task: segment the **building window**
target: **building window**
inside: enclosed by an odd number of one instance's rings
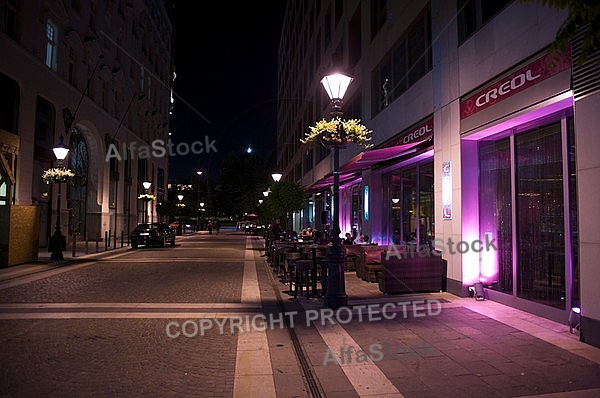
[[[75,87],[77,87],[76,81],[75,64],[75,57],[74,50],[73,48],[69,46],[68,49],[69,58],[68,62],[68,79],[69,83]]]
[[[70,228],[72,232],[84,235],[86,231],[87,210],[87,182],[89,167],[88,147],[82,134],[79,130],[74,129],[71,136],[71,152],[69,156],[69,167],[75,172],[76,177],[72,185],[68,186],[69,192],[69,206],[71,210]],[[111,168],[112,164],[114,159],[111,159]],[[111,174],[111,186],[112,184],[112,172]]]
[[[457,0],[458,20],[458,41],[460,45],[477,30],[491,19],[508,4],[513,0],[498,0],[494,1],[484,0]]]
[[[14,134],[18,134],[18,114],[20,99],[20,93],[18,84],[13,80],[0,72],[0,93],[3,93],[0,96],[0,129],[1,129]]]
[[[46,58],[45,62],[47,67],[55,71],[57,70],[57,30],[55,25],[48,19],[46,26]]]
[[[164,168],[158,167],[157,172],[157,185],[156,183],[157,189],[164,190],[165,186],[164,182],[165,178]]]
[[[8,204],[8,186],[7,182],[3,180],[2,175],[0,175],[0,206],[7,206]]]
[[[4,5],[1,11],[3,13],[1,23],[1,31],[10,37],[15,39],[16,31],[16,0],[7,0]]]
[[[373,39],[384,25],[387,19],[387,0],[370,0],[371,8],[371,39]]]
[[[431,41],[431,15],[429,4],[408,28],[406,32],[383,58],[379,64],[372,72],[372,116],[389,106],[392,101],[398,97],[432,69]]]
[[[384,223],[388,240],[397,244],[404,243],[426,245],[432,248],[435,230],[434,203],[434,163],[428,160],[424,163],[417,164],[394,172],[387,176],[388,195],[386,208],[383,213],[386,221],[392,220]]]

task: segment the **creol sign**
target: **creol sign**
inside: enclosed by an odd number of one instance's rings
[[[460,111],[461,119],[464,119],[480,111],[505,99],[567,69],[571,66],[570,50],[564,53],[559,55],[553,54],[548,54],[538,59],[508,75],[493,84],[460,102]]]
[[[417,143],[425,141],[433,136],[433,117],[420,124],[414,126],[408,129],[404,132],[385,143],[382,147],[389,147],[413,143]]]

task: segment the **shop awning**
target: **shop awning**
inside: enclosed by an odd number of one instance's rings
[[[362,152],[340,167],[340,185],[346,181],[356,177],[356,174],[368,169],[376,164],[387,161],[402,156],[406,155],[414,151],[414,147],[422,143],[422,141],[383,148],[370,150]],[[325,177],[310,186],[308,191],[315,191],[333,185],[333,175],[330,173]]]

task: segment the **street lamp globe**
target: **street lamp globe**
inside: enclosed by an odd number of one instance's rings
[[[200,175],[198,176],[202,175],[202,173],[204,172],[200,171],[195,172],[198,174],[196,175]]]
[[[149,190],[151,186],[151,182],[148,180],[144,180],[142,183],[143,186],[145,190]]]
[[[180,194],[178,195],[177,196],[179,201],[183,201],[182,200],[184,196],[185,195]]]
[[[324,87],[328,95],[331,100],[342,100],[353,78],[349,76],[345,75],[341,73],[336,73],[329,75],[325,76],[321,81],[321,83]]]
[[[280,173],[274,173],[273,172],[272,177],[275,182],[279,182],[281,180],[282,176],[282,174]]]
[[[53,151],[57,160],[61,162],[65,159],[69,152],[69,148],[65,146],[65,145],[63,141],[63,137],[62,134],[59,138],[59,143],[55,146],[53,147]]]

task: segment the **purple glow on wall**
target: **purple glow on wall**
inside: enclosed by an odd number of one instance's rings
[[[478,168],[478,161],[477,142],[462,140],[461,145],[461,182],[460,186],[461,198],[461,209],[457,219],[461,220],[461,240],[469,242],[479,239],[479,205]],[[470,250],[462,255],[462,279],[463,285],[471,285],[475,282],[479,281],[480,271],[480,253]],[[447,222],[453,222],[449,220]]]

